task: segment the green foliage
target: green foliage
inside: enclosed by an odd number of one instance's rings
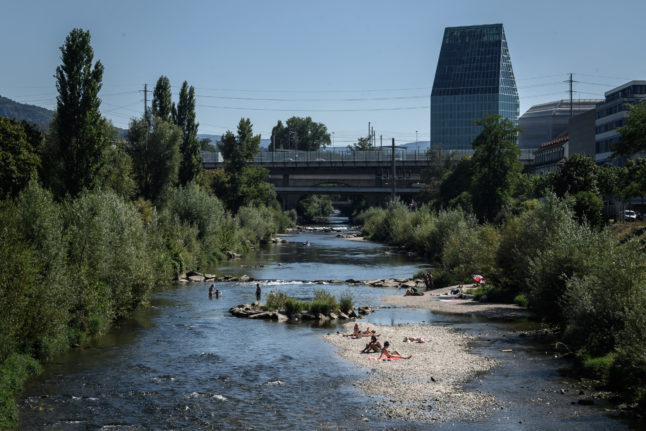
[[[284,310],[286,301],[289,297],[283,292],[278,292],[271,290],[267,296],[266,299],[265,309],[269,311],[280,310]]]
[[[325,125],[321,123],[317,123],[312,121],[311,117],[302,118],[300,117],[291,117],[286,122],[285,127],[280,120],[272,130],[272,142],[269,147],[269,151],[274,151],[280,149],[285,149],[307,151],[316,151],[331,144],[330,136]]]
[[[108,146],[105,151],[104,156],[105,163],[98,173],[99,183],[104,190],[111,190],[120,196],[125,199],[129,199],[136,195],[137,187],[133,174],[132,159],[126,151],[126,145],[124,141],[119,141],[114,145]]]
[[[308,306],[307,302],[300,301],[294,298],[289,297],[284,300],[284,310],[287,315],[291,315],[303,312]]]
[[[182,132],[178,127],[158,118],[154,118],[152,129],[149,133],[147,124],[144,119],[133,119],[130,124],[127,137],[126,151],[132,159],[134,176],[138,186],[140,195],[146,199],[157,200],[163,192],[177,183],[179,166],[179,148],[182,141]]]
[[[18,409],[14,399],[16,393],[17,394],[28,377],[41,373],[42,368],[35,359],[25,355],[15,353],[5,359],[0,368],[0,429],[8,429],[14,427],[18,419]]]
[[[513,301],[515,304],[520,306],[524,308],[528,308],[529,304],[529,300],[525,294],[520,294],[515,297],[514,297]]]
[[[42,135],[23,122],[0,117],[0,198],[7,196],[14,196],[28,184],[30,180],[37,178],[38,171],[41,161],[38,153],[42,143]]]
[[[557,196],[562,197],[567,194],[574,195],[580,192],[591,192],[598,196],[599,192],[598,181],[598,176],[597,172],[599,169],[593,159],[587,155],[577,153],[567,158],[565,162],[558,167],[552,179],[552,187]]]
[[[476,301],[485,300],[484,296],[486,295],[486,302],[509,302],[515,296],[510,296],[510,293],[504,289],[498,286],[488,285],[481,285],[471,293]]]
[[[616,356],[617,355],[613,353],[609,353],[605,355],[598,357],[591,357],[587,355],[582,359],[582,366],[588,375],[601,379],[606,379],[610,376],[610,371],[614,364]]]
[[[339,306],[339,310],[345,313],[347,313],[351,312],[354,308],[354,299],[352,293],[348,291],[344,293],[339,297],[338,302]]]
[[[299,201],[297,205],[297,211],[301,218],[306,222],[311,222],[320,217],[326,217],[330,215],[333,210],[331,198],[327,195],[308,195],[307,197]]]
[[[193,86],[188,87],[187,81],[184,81],[181,88],[175,121],[178,126],[182,129],[183,135],[183,139],[180,150],[179,184],[184,185],[197,179],[202,167],[201,149],[197,134],[199,124],[196,123],[194,90]]]
[[[339,309],[339,305],[335,297],[333,296],[327,291],[323,289],[314,289],[314,298],[309,306],[309,311],[312,313],[317,314],[321,313],[326,315]]]
[[[522,167],[518,159],[519,149],[516,143],[516,137],[519,129],[510,120],[497,115],[489,115],[475,122],[484,129],[473,141],[474,154],[472,160],[473,175],[471,189],[472,202],[474,210],[479,219],[493,221],[502,208],[510,201],[511,193]]]
[[[265,168],[249,166],[249,161],[253,159],[259,150],[260,135],[254,136],[250,119],[241,119],[238,128],[238,133],[235,137],[230,131],[225,134],[218,146],[223,155],[225,162],[224,173],[217,177],[213,184],[213,189],[217,196],[225,201],[228,209],[237,212],[240,207],[246,205],[272,205],[275,200],[275,192],[268,182],[268,172]]]
[[[64,45],[60,47],[62,63],[56,70],[56,84],[58,92],[56,112],[51,130],[51,138],[43,162],[48,164],[49,179],[56,178],[61,182],[51,181],[51,185],[61,187],[56,190],[58,197],[68,193],[74,198],[84,189],[92,189],[97,185],[98,173],[104,161],[103,156],[105,149],[109,144],[105,131],[105,121],[99,112],[100,100],[98,96],[102,84],[103,66],[98,60],[92,67],[93,52],[90,42],[90,32],[75,28],[66,38]]]
[[[621,185],[620,195],[624,201],[629,201],[635,196],[640,197],[643,204],[646,193],[646,158],[635,158],[627,161],[620,183]]]
[[[168,122],[172,120],[173,109],[171,91],[171,86],[168,77],[161,75],[158,79],[153,92],[152,109],[152,115]]]
[[[646,150],[646,101],[642,101],[638,104],[629,106],[629,113],[625,120],[624,126],[617,129],[621,135],[619,142],[617,142],[614,155],[631,155]]]
[[[573,209],[576,216],[580,223],[586,222],[595,227],[601,227],[604,222],[602,213],[603,207],[603,202],[599,196],[589,191],[583,191],[574,195],[574,204]]]
[[[367,137],[360,137],[358,138],[356,143],[352,145],[348,145],[348,148],[352,150],[353,151],[365,151],[370,150],[375,148],[372,142],[372,138],[369,136],[365,136]]]

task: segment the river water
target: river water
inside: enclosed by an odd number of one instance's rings
[[[73,350],[48,362],[42,375],[29,381],[20,400],[20,429],[97,430],[191,429],[240,430],[285,430],[464,429],[476,430],[557,429],[582,430],[635,428],[607,415],[608,406],[596,401],[594,406],[578,406],[579,388],[558,373],[566,364],[546,351],[538,338],[519,336],[522,330],[535,328],[531,322],[503,323],[470,317],[445,315],[422,310],[383,308],[368,316],[365,321],[385,325],[425,322],[458,328],[477,337],[472,347],[475,352],[496,358],[501,366],[467,384],[470,390],[492,393],[500,404],[483,419],[467,423],[426,424],[376,417],[372,408],[375,400],[363,395],[352,383],[369,373],[338,357],[332,346],[322,341],[322,335],[340,328],[335,323],[324,325],[237,319],[227,312],[231,306],[255,301],[255,283],[235,283],[217,283],[223,294],[219,299],[208,300],[208,283],[183,285],[154,295],[152,306],[120,324],[90,347]],[[423,262],[397,253],[382,245],[337,238],[335,232],[309,232],[289,237],[289,243],[269,246],[244,259],[234,261],[219,270],[227,274],[247,274],[263,281],[263,299],[273,289],[301,299],[312,299],[314,289],[324,288],[336,295],[350,291],[358,305],[382,305],[379,298],[394,291],[340,284],[321,286],[308,281],[327,279],[368,279],[410,276],[424,266]],[[502,349],[512,349],[514,353],[501,353]]]

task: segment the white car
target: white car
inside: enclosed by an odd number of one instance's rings
[[[623,220],[626,221],[635,221],[637,220],[637,216],[634,210],[624,210],[623,215]]]

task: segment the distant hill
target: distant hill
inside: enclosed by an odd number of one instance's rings
[[[48,128],[52,120],[54,112],[50,110],[37,106],[19,103],[7,98],[0,96],[0,116],[18,120],[24,120],[35,125],[42,131],[46,131]]]

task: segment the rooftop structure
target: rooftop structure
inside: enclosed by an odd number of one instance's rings
[[[554,139],[568,129],[568,123],[570,118],[595,108],[597,104],[603,101],[602,99],[582,99],[580,100],[573,100],[570,107],[570,100],[560,100],[534,105],[519,118],[519,126],[521,129],[518,142],[521,149],[538,149],[543,144]]]

